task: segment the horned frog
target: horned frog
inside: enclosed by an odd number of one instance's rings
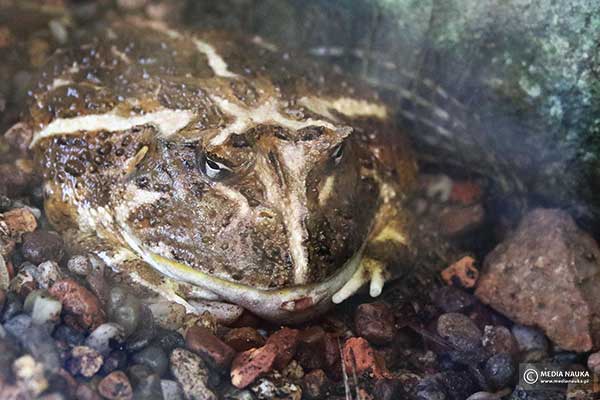
[[[30,145],[44,180],[45,209],[50,223],[63,234],[72,252],[91,252],[106,262],[121,279],[148,296],[180,303],[193,312],[193,300],[203,299],[237,304],[264,318],[280,322],[302,321],[324,311],[332,304],[342,302],[367,283],[372,297],[380,295],[385,281],[393,275],[387,266],[410,261],[412,218],[404,204],[415,183],[416,165],[409,146],[393,125],[388,107],[366,86],[350,81],[337,71],[296,58],[255,37],[240,37],[218,32],[191,33],[173,30],[159,23],[138,19],[115,21],[89,44],[57,52],[47,63],[30,95],[30,106],[24,119],[35,131]]]

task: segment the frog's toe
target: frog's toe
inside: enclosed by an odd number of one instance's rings
[[[340,290],[333,295],[332,299],[333,303],[338,304],[344,301],[355,293],[364,285],[370,282],[369,292],[371,297],[376,297],[380,295],[386,280],[385,267],[382,262],[372,259],[367,258],[362,261],[359,267],[351,278]]]

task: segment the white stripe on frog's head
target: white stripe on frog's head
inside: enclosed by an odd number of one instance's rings
[[[198,39],[194,39],[194,43],[197,49],[206,56],[208,60],[208,64],[214,72],[216,76],[227,78],[236,78],[240,76],[228,70],[228,66],[224,59],[221,57],[213,46],[206,42]]]
[[[166,137],[172,136],[190,123],[194,116],[192,112],[188,110],[182,110],[162,109],[157,111],[144,114],[125,117],[117,114],[114,110],[108,113],[102,114],[95,114],[79,116],[71,118],[59,118],[55,119],[44,128],[34,134],[30,147],[32,147],[40,140],[47,137],[76,134],[82,132],[88,132],[101,131],[114,132],[127,130],[139,126],[148,124],[153,125],[161,136]]]
[[[281,113],[280,108],[284,105],[272,99],[268,100],[254,109],[241,106],[229,100],[216,96],[210,96],[215,103],[224,113],[234,117],[233,122],[224,128],[213,137],[210,144],[216,146],[225,143],[231,134],[242,132],[254,126],[262,124],[274,124],[292,130],[297,130],[312,126],[324,127],[334,130],[338,129],[330,121],[308,118],[302,121],[294,120],[287,117]]]

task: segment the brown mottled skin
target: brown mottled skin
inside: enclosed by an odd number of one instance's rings
[[[296,58],[250,38],[214,33],[178,32],[141,20],[117,21],[87,45],[57,52],[47,63],[33,90],[26,122],[34,129],[33,151],[44,180],[45,206],[49,220],[66,238],[73,252],[92,252],[103,258],[124,280],[191,307],[186,300],[196,297],[237,303],[266,318],[281,321],[306,319],[326,309],[343,282],[329,292],[324,289],[354,254],[361,253],[363,267],[358,274],[369,275],[373,265],[380,266],[384,280],[392,274],[384,268],[392,260],[409,262],[411,219],[403,203],[412,190],[416,169],[410,148],[387,116],[355,112],[343,107],[307,107],[301,99],[353,99],[386,108],[369,89],[328,68]],[[127,118],[157,115],[160,110],[188,112],[190,117],[181,129],[165,134],[172,126],[155,120],[125,127],[96,129],[91,122],[76,127],[56,128],[57,121],[102,114]],[[194,38],[211,45],[225,66],[195,46]],[[251,121],[240,119],[220,102],[250,111]],[[278,117],[260,117],[258,110],[263,104],[274,104]],[[214,138],[234,126],[221,144]],[[298,289],[321,285],[322,291],[304,292]],[[53,133],[45,137],[39,133],[54,123]],[[212,277],[219,278],[215,286],[201,286]],[[169,268],[161,274],[151,260]],[[194,288],[200,286],[204,291],[199,295]]]

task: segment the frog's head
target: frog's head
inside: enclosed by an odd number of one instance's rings
[[[120,207],[126,240],[150,263],[167,275],[202,286],[226,299],[254,308],[239,298],[256,298],[263,308],[309,308],[327,298],[348,280],[355,268],[362,249],[372,224],[379,194],[372,179],[360,175],[365,167],[358,136],[348,127],[309,126],[294,130],[275,125],[259,124],[241,133],[223,133],[184,144],[158,139],[145,152],[125,188],[124,202]]]

